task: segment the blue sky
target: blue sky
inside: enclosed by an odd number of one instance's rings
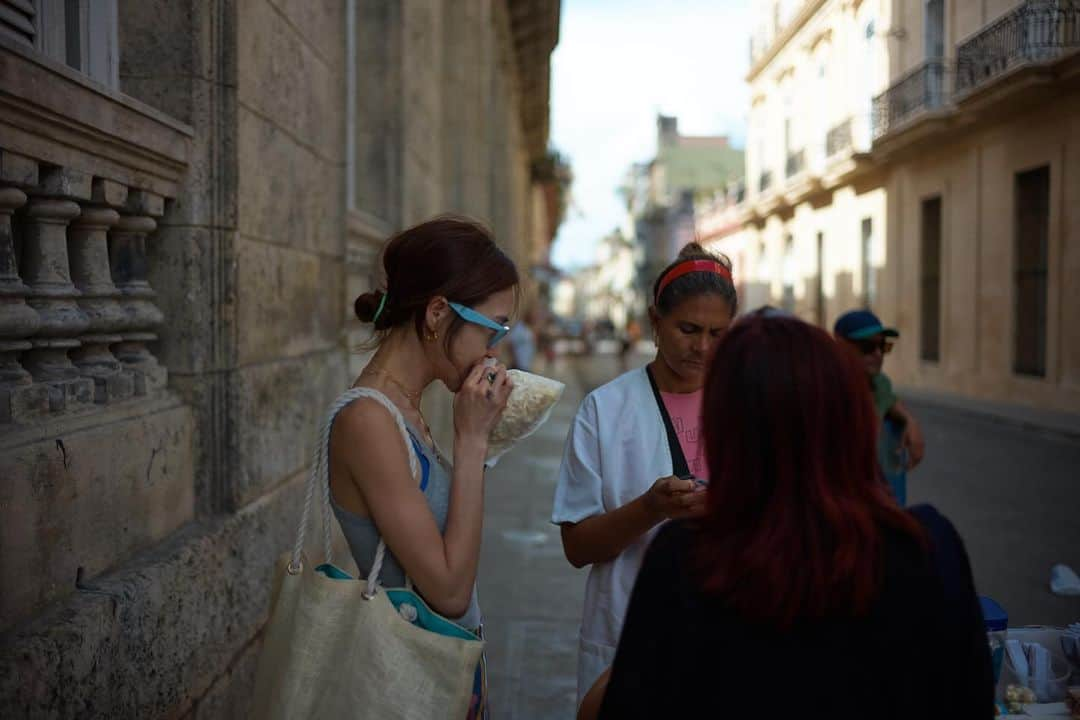
[[[551,144],[570,158],[575,176],[572,207],[557,236],[552,255],[553,264],[566,270],[592,262],[595,242],[618,225],[624,213],[615,191],[625,171],[632,162],[648,160],[655,152],[655,119],[657,112],[678,116],[681,133],[693,135],[727,134],[742,148],[750,97],[744,79],[749,64],[750,0],[563,0],[560,39],[553,58]]]

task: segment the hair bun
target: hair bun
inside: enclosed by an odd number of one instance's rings
[[[733,265],[730,258],[723,253],[711,251],[705,248],[699,242],[693,241],[682,247],[676,259],[676,263],[687,260],[709,260],[717,262],[729,271],[733,271]]]
[[[711,255],[704,247],[695,241],[688,243],[682,247],[678,255],[678,259],[693,259]]]
[[[375,290],[375,291],[363,293],[357,297],[354,303],[354,311],[358,319],[362,322],[367,323],[371,323],[375,320],[375,316],[385,294],[382,290]]]

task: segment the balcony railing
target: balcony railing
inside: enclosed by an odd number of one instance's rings
[[[805,160],[805,151],[801,149],[791,153],[787,156],[786,165],[786,177],[789,178],[803,171],[806,165]]]
[[[923,113],[943,107],[949,97],[949,83],[950,75],[946,63],[940,60],[934,60],[923,63],[873,99],[873,139],[878,139],[905,122]]]
[[[760,172],[759,178],[758,189],[761,194],[765,192],[772,186],[772,172],[768,170]]]
[[[825,149],[826,158],[831,158],[839,154],[850,150],[853,144],[852,121],[850,117],[829,130],[826,136]]]
[[[956,93],[965,93],[1019,65],[1056,59],[1067,49],[1080,47],[1080,3],[1075,0],[1029,0],[960,44],[957,49]]]

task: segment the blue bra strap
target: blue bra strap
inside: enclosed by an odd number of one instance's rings
[[[421,493],[425,491],[429,481],[430,463],[417,439],[416,439],[410,431],[409,435],[421,466],[421,480],[420,487]]]

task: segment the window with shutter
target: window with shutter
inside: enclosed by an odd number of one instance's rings
[[[12,39],[109,87],[119,88],[118,0],[0,0],[0,36]]]
[[[0,0],[0,36],[2,36],[33,47],[37,36],[36,25],[36,9],[32,0]]]
[[[941,302],[942,213],[942,197],[936,196],[922,200],[921,264],[920,277],[921,291],[920,304],[921,326],[921,357],[925,362],[940,362]]]
[[[874,252],[873,223],[872,218],[868,217],[861,220],[861,287],[863,295],[863,303],[866,308],[872,309],[876,301],[876,281],[873,263]]]
[[[1050,205],[1050,174],[1048,165],[1015,175],[1014,286],[1014,373],[1039,377],[1046,376]]]

